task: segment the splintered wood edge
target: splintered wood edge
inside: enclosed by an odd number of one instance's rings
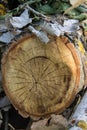
[[[63,36],[59,38],[63,40],[61,41],[64,42],[64,43],[71,52],[72,55],[74,59],[75,63],[77,67],[77,75],[76,82],[74,88],[74,89],[70,98],[69,97],[69,101],[67,98],[67,101],[65,105],[63,104],[62,108],[57,111],[50,113],[44,114],[46,115],[42,114],[43,115],[39,114],[32,114],[32,115],[23,110],[22,111],[22,107],[20,111],[19,106],[16,102],[14,103],[12,102],[12,103],[15,108],[16,109],[18,110],[20,114],[24,117],[34,116],[35,117],[45,117],[53,113],[60,113],[66,109],[64,108],[67,108],[71,103],[74,99],[75,98],[74,96],[76,95],[79,85],[78,87],[80,80],[80,61],[74,46],[73,44],[69,42],[68,38],[67,38]],[[24,36],[25,37],[19,39],[17,42],[13,42],[10,46],[6,53],[4,54],[1,63],[2,61],[2,66],[1,64],[2,70],[2,75],[3,73],[2,78],[3,87],[5,91],[7,96],[9,97],[10,101],[12,101],[12,97],[10,96],[7,89],[6,88],[5,80],[4,76],[5,70],[3,63],[4,64],[6,63],[9,52],[13,50],[18,44],[22,44],[20,43],[22,42],[32,37],[32,38],[36,36],[32,35],[28,35]],[[57,40],[56,41],[57,43]],[[14,102],[14,99],[13,100]]]
[[[69,97],[69,101],[67,98],[67,101],[64,108],[64,105],[63,108],[59,109],[61,110],[57,109],[59,110],[54,113],[58,113],[58,114],[64,111],[65,109],[66,108],[70,105],[75,98],[76,93],[77,94],[79,86],[79,83],[81,79],[80,78],[81,73],[80,66],[81,68],[80,63],[79,57],[76,50],[76,49],[73,44],[69,42],[68,38],[67,38],[63,36],[59,37],[61,38],[63,43],[66,45],[69,50],[70,50],[75,62],[77,69],[76,83],[75,84],[74,89],[70,98]]]
[[[3,75],[2,76],[2,81],[3,87],[5,91],[6,94],[10,100],[10,101],[16,110],[18,110],[19,114],[26,118],[30,116],[29,113],[24,112],[24,110],[22,110],[23,108],[21,109],[20,111],[19,106],[15,101],[13,104],[12,99],[14,102],[14,98],[13,100],[12,98],[9,94],[8,90],[5,88],[7,88],[5,82],[6,84],[4,76],[5,70],[3,65],[6,64],[8,55],[10,51],[12,51],[18,44],[22,44],[20,43],[22,42],[32,37],[32,38],[36,36],[34,35],[26,34],[25,36],[20,38],[16,41],[12,42],[8,49],[7,50],[3,55],[3,57],[1,61],[1,70]]]

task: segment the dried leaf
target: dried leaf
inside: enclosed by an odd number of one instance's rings
[[[54,23],[44,21],[44,23],[40,25],[43,30],[44,30],[49,34],[55,36],[59,36],[64,33],[63,26],[62,26],[55,21]]]
[[[22,28],[33,21],[31,20],[33,19],[29,18],[28,9],[24,9],[26,10],[18,17],[12,17],[10,20],[10,22],[14,28]]]
[[[82,3],[86,1],[84,0],[70,0],[70,2],[72,6],[66,10],[64,14],[67,14],[68,12],[82,4]]]
[[[51,117],[52,117],[50,121],[50,125],[59,125],[57,126],[61,125],[63,127],[67,127],[68,123],[66,119],[67,118],[65,118],[61,115],[53,115],[55,114],[51,115]]]
[[[50,126],[48,126],[38,127],[32,130],[65,130],[65,128],[59,125],[60,126],[54,125]]]
[[[3,4],[0,4],[0,15],[5,15],[6,14],[6,10]]]
[[[64,31],[69,33],[77,31],[79,28],[79,21],[74,19],[67,19],[69,20],[65,20],[63,25],[64,27]]]
[[[45,120],[39,120],[38,122],[34,122],[31,127],[31,130],[33,130],[37,128],[37,127],[41,127],[46,126],[46,125],[48,121],[48,119],[43,119]]]
[[[79,49],[82,54],[84,54],[85,51],[82,43],[81,40],[77,40],[78,46]]]
[[[78,126],[84,130],[87,130],[87,122],[83,121],[79,121],[77,125]]]
[[[53,115],[55,114],[51,115],[51,117],[50,122],[49,119],[49,118],[44,119],[42,120],[37,121],[39,122],[34,122],[31,127],[31,130],[62,130],[66,128],[67,126],[67,120],[61,115]],[[49,121],[49,125],[48,122],[48,120]],[[46,125],[48,124],[49,126]]]
[[[7,44],[11,42],[11,41],[14,37],[14,35],[10,32],[5,32],[7,33],[2,33],[4,34],[0,36],[0,42],[2,42],[7,43]]]
[[[3,33],[7,31],[7,27],[3,24],[0,23],[0,32],[2,32]]]
[[[48,34],[55,36],[59,36],[64,34],[64,32],[67,33],[65,32],[70,33],[77,31],[79,28],[79,21],[74,19],[68,19],[70,20],[65,20],[63,26],[55,21],[51,23],[52,22],[48,22],[44,21],[44,23],[39,26],[43,29],[41,30],[45,30]]]
[[[47,37],[46,33],[45,33],[41,31],[36,30],[34,27],[30,26],[27,28],[33,33],[44,43],[48,43],[49,42],[49,38]]]
[[[83,3],[84,2],[86,1],[84,0],[70,0],[71,5],[76,6],[76,7]]]

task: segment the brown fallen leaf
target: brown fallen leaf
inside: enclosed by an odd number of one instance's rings
[[[32,127],[31,125],[31,130],[33,130],[39,127],[41,127],[46,126],[46,125],[48,121],[47,117],[46,119],[40,120],[36,122],[33,122]]]
[[[70,4],[73,6],[77,6],[76,5],[78,6],[84,2],[86,1],[84,0],[70,0]]]
[[[64,130],[66,128],[68,124],[66,118],[65,119],[62,115],[58,115],[52,114],[50,118],[48,118],[41,120],[38,121],[33,123],[31,127],[31,130]]]
[[[59,125],[57,126],[61,125],[63,127],[67,127],[68,123],[66,119],[66,117],[65,119],[62,115],[58,115],[52,114],[54,115],[51,115],[50,125]]]
[[[48,126],[38,127],[32,130],[65,130],[65,128],[59,125],[58,126],[56,125],[51,125],[53,126]]]

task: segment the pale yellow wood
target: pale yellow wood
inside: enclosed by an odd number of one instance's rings
[[[71,43],[69,43],[67,39],[63,37],[60,37],[52,38],[49,44],[43,44],[37,37],[33,36],[28,36],[18,41],[18,43],[13,43],[7,53],[3,58],[2,63],[2,69],[3,81],[4,89],[10,100],[15,107],[23,116],[37,116],[39,117],[49,115],[52,113],[59,113],[63,111],[66,107],[70,105],[70,104],[73,100],[75,96],[79,86],[80,76],[80,62],[78,56],[74,47]]]

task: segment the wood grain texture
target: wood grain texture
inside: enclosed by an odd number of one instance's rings
[[[3,83],[4,89],[10,100],[15,107],[22,115],[26,117],[31,116],[35,116],[40,117],[44,116],[49,115],[52,113],[59,113],[63,111],[66,107],[70,105],[74,98],[78,89],[78,87],[80,79],[80,62],[74,46],[70,43],[68,41],[65,37],[62,37],[52,38],[50,43],[46,44],[41,43],[41,41],[39,41],[37,37],[33,36],[24,36],[26,37],[22,39],[17,42],[18,43],[13,43],[6,54],[3,56],[2,63],[2,67]]]

